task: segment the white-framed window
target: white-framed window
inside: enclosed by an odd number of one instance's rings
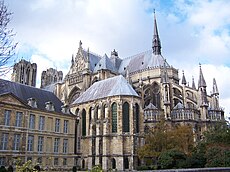
[[[63,153],[68,153],[68,139],[63,139]]]
[[[4,125],[6,126],[10,126],[10,121],[11,111],[9,110],[5,110],[4,117]]]
[[[58,153],[59,152],[59,148],[60,138],[55,138],[54,143],[54,153]]]
[[[43,150],[44,137],[42,136],[38,136],[38,152],[42,152]]]
[[[63,131],[64,133],[68,133],[68,123],[69,121],[68,120],[64,120],[64,124]]]
[[[60,132],[60,119],[56,119],[55,122],[55,132]]]
[[[21,127],[22,125],[22,112],[16,112],[16,117],[15,126],[17,127]]]
[[[7,150],[8,146],[7,148],[9,139],[9,134],[7,133],[2,133],[1,143],[0,148],[0,150]]]
[[[14,150],[18,151],[19,149],[20,143],[20,139],[21,135],[20,134],[16,134],[14,135],[14,139],[13,150]]]
[[[29,125],[30,130],[31,129],[35,129],[35,115],[34,114],[30,114]]]
[[[44,116],[40,116],[39,119],[39,130],[42,131],[44,130],[45,118]]]
[[[34,136],[33,135],[29,135],[28,137],[27,150],[28,151],[33,151],[34,150],[33,146],[34,148]]]

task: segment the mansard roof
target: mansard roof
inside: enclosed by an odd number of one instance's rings
[[[127,58],[123,59],[119,68],[119,73],[124,74],[126,69],[128,69],[130,73],[142,70],[149,68],[153,68],[164,67],[164,63],[165,61],[164,57],[160,54],[153,54],[151,50],[144,52]],[[166,61],[166,67],[169,67],[169,65]]]
[[[119,75],[105,80],[99,81],[95,83],[90,87],[78,98],[72,103],[74,104],[78,104],[82,103],[99,99],[107,97],[116,96],[135,96],[139,97],[138,95],[132,87],[123,76]]]
[[[35,98],[37,102],[37,105],[38,109],[45,110],[45,103],[48,102],[52,102],[55,108],[55,112],[61,112],[61,106],[63,105],[61,101],[51,92],[41,89],[18,83],[0,79],[0,95],[8,93],[12,93],[15,96],[21,100],[26,104],[27,104],[27,99],[31,98]]]
[[[104,69],[106,70],[109,70],[113,72],[117,72],[117,70],[106,54],[100,59],[100,60],[97,64],[95,68],[94,67],[94,72],[98,72],[96,71]]]

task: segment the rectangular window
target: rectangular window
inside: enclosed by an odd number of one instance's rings
[[[21,127],[22,125],[22,112],[16,112],[16,117],[15,126],[17,127]]]
[[[54,153],[58,153],[59,151],[59,147],[60,139],[59,138],[55,138],[54,143]]]
[[[63,158],[63,165],[66,166],[67,164],[67,158]]]
[[[4,157],[0,157],[0,166],[5,166],[5,164],[6,158]]]
[[[56,119],[55,124],[55,132],[60,132],[60,119]]]
[[[68,120],[64,120],[64,126],[63,131],[64,133],[68,133]]]
[[[29,127],[31,129],[35,129],[35,115],[31,114],[30,114]]]
[[[38,136],[38,152],[42,152],[43,150],[44,137],[40,136]]]
[[[21,135],[19,134],[15,134],[14,137],[14,141],[13,150],[17,150],[18,152],[20,144],[20,139]]]
[[[34,137],[35,136],[29,135],[28,138],[27,151],[33,151]]]
[[[40,164],[42,164],[42,157],[38,157],[37,159],[37,163]]]
[[[54,158],[54,165],[57,165],[55,166],[59,165],[58,158]]]
[[[3,133],[2,136],[1,141],[0,150],[7,150],[8,141],[9,135],[8,133]]]
[[[44,116],[40,116],[39,119],[39,130],[42,131],[44,130],[45,118]]]
[[[9,110],[5,110],[4,119],[4,125],[6,126],[10,126],[10,119],[11,111]]]
[[[64,139],[63,142],[63,153],[67,153],[68,149],[68,139]]]
[[[47,125],[47,130],[49,131],[53,131],[53,118],[48,117],[48,124],[50,125]]]

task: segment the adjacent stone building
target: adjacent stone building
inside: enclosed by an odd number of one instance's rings
[[[21,83],[27,85],[34,86],[35,88],[36,84],[37,66],[37,64],[35,63],[31,63],[23,59],[22,60],[15,64],[13,68],[13,72],[11,77],[11,81]]]
[[[22,84],[0,79],[0,166],[15,165],[16,160],[19,158],[24,162],[32,160],[33,164],[39,164],[41,168],[68,169],[72,169],[74,164],[75,126],[75,115],[70,113],[68,106],[63,106],[62,102],[51,92],[40,89]]]

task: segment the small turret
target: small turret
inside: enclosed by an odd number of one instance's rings
[[[182,84],[185,85],[187,84],[186,79],[184,73],[184,71],[182,71]]]
[[[165,84],[169,83],[169,79],[167,70],[166,65],[167,61],[166,63],[166,58],[164,62],[163,72],[161,78],[161,83]]]
[[[192,78],[192,88],[195,89],[196,89],[194,78],[193,76]]]
[[[71,63],[73,67],[74,64],[74,55],[72,53],[72,58]]]
[[[200,71],[198,83],[198,88],[202,87],[206,87],[206,83],[202,72],[201,65],[200,63]]]
[[[213,78],[213,93],[211,94],[215,95],[219,95],[218,87],[217,86],[215,78]]]

